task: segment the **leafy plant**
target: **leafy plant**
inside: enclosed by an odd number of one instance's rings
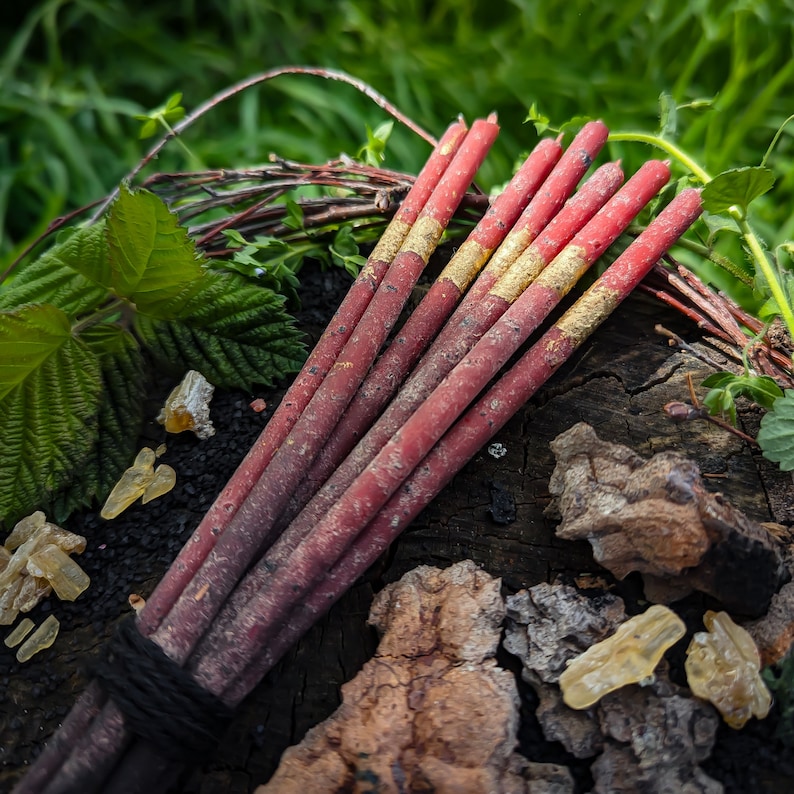
[[[686,170],[675,186],[676,192],[691,183],[702,184],[705,233],[681,242],[696,255],[691,265],[708,281],[711,273],[701,265],[710,262],[727,272],[737,283],[753,290],[748,303],[746,292],[736,291],[737,300],[743,300],[763,325],[762,331],[755,338],[748,336],[742,351],[743,373],[718,372],[705,379],[702,384],[710,389],[702,403],[712,415],[722,415],[735,427],[737,420],[735,399],[740,396],[747,397],[768,411],[757,439],[764,455],[788,471],[794,467],[794,390],[783,391],[772,377],[754,372],[748,363],[747,348],[764,336],[771,322],[779,318],[788,332],[789,341],[794,338],[794,272],[782,257],[794,248],[794,243],[786,241],[770,252],[749,220],[750,206],[775,187],[775,175],[766,163],[788,124],[794,120],[794,116],[787,117],[779,127],[759,165],[727,169],[713,177],[672,139],[677,129],[677,106],[670,96],[662,94],[660,98],[660,124],[656,134],[632,131],[614,132],[608,137],[612,143],[642,143],[661,149]],[[525,120],[534,124],[538,132],[555,131],[564,134],[579,127],[584,120],[578,117],[555,128],[533,103]],[[730,256],[721,251],[719,246],[726,236],[739,240],[743,244],[738,253],[729,246]],[[790,357],[786,370],[792,374]],[[666,203],[659,201],[655,213]]]
[[[700,384],[711,389],[704,398],[703,403],[712,415],[721,415],[726,417],[734,427],[737,422],[737,415],[735,399],[740,396],[745,397],[770,411],[777,399],[783,396],[783,392],[771,377],[753,375],[746,372],[741,375],[726,371],[722,371],[709,376]]]
[[[0,287],[0,431],[4,440],[4,454],[0,460],[0,516],[7,525],[36,508],[46,507],[59,519],[95,497],[102,497],[128,463],[138,432],[146,386],[144,348],[160,364],[178,371],[197,369],[217,386],[249,389],[253,383],[269,384],[300,367],[304,351],[296,327],[284,307],[285,298],[269,288],[254,285],[239,274],[211,270],[175,217],[153,193],[123,187],[103,219],[92,225],[64,233],[53,247]]]

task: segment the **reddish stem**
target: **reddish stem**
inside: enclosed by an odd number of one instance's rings
[[[403,387],[398,398],[392,402],[367,433],[366,427],[396,390],[397,384],[389,385],[388,369],[373,369],[374,388],[365,383],[311,469],[303,490],[296,493],[295,502],[314,492],[320,484],[326,483],[309,504],[299,520],[305,532],[319,519],[419,405],[494,323],[537,275],[594,216],[621,184],[624,175],[616,164],[606,164],[596,171],[514,263],[475,303],[468,296],[443,329]],[[365,431],[364,437],[343,463],[342,458]],[[360,432],[350,416],[360,419]],[[544,188],[543,197],[551,195]],[[374,377],[383,375],[378,383]]]
[[[480,398],[434,447],[317,585],[306,597],[295,601],[295,606],[283,628],[251,662],[242,674],[230,682],[225,695],[229,703],[238,703],[295,642],[377,559],[404,529],[432,500],[452,478],[509,420],[637,285],[650,268],[674,243],[695,220],[701,212],[699,190],[687,189],[679,194],[585,294],[485,395]]]
[[[586,270],[601,255],[669,179],[668,165],[652,160],[644,165],[572,241],[578,250],[577,257],[556,258],[539,279],[530,286],[404,424],[327,513],[289,555],[286,564],[268,564],[270,574],[262,588],[238,614],[235,622],[237,643],[213,642],[207,636],[204,654],[191,663],[197,681],[210,691],[221,693],[234,675],[241,673],[249,663],[282,628],[296,601],[308,595],[330,566],[334,564],[450,426]],[[270,557],[278,559],[280,542],[275,542]]]
[[[464,140],[466,128],[461,120],[450,126],[433,152],[362,270],[337,310],[320,341],[314,349],[265,428],[198,526],[150,597],[138,617],[138,626],[142,634],[149,636],[155,631],[193,577],[266,467],[330,369],[364,313],[396,254]]]
[[[309,464],[332,430],[394,324],[409,294],[497,134],[496,117],[476,122],[419,215],[394,262],[333,367],[319,386],[289,433],[209,554],[153,636],[169,656],[182,663],[257,553],[272,542],[272,527]]]

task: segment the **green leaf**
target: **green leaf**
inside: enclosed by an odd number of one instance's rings
[[[0,310],[11,310],[28,303],[47,303],[58,307],[71,319],[94,310],[107,296],[107,289],[102,285],[108,281],[109,268],[103,221],[86,228],[81,228],[62,238],[51,248],[38,258],[19,269],[11,283],[0,289]]]
[[[0,399],[0,436],[3,440],[3,453],[0,457],[0,519],[7,527],[23,516],[45,505],[82,466],[96,439],[98,409],[102,386],[98,358],[80,339],[57,332],[68,325],[65,314],[56,319],[56,308],[49,306],[33,306],[21,311],[38,317],[39,322],[15,328],[22,335],[34,338],[36,366],[26,368],[28,374]],[[42,347],[42,339],[48,335],[51,342]],[[0,351],[9,346],[0,344]]]
[[[789,471],[794,470],[794,390],[786,390],[784,396],[775,401],[771,410],[762,418],[757,440],[765,458],[779,464],[782,471]]]
[[[87,329],[82,337],[87,347],[97,355],[100,364],[103,389],[97,412],[97,435],[94,443],[74,477],[57,494],[52,505],[52,513],[57,521],[63,520],[76,509],[89,505],[94,498],[102,503],[134,456],[143,419],[144,401],[147,390],[147,381],[143,358],[134,337],[118,325],[104,324]]]
[[[708,376],[701,382],[701,386],[709,388],[724,388],[735,380],[738,376],[734,373],[727,371],[721,371]]]
[[[704,186],[702,194],[703,209],[711,213],[721,213],[735,206],[739,207],[743,215],[746,214],[747,208],[754,199],[767,192],[772,188],[775,182],[775,176],[770,169],[758,166],[737,168],[725,171],[715,177]]]
[[[746,397],[766,409],[771,409],[776,401],[784,396],[783,391],[771,377],[767,376],[748,376],[742,386],[742,395]]]
[[[131,191],[123,185],[118,196],[111,207],[107,221],[107,237],[110,254],[110,271],[107,286],[118,296],[131,300],[140,310],[155,314],[164,310],[172,316],[191,296],[190,285],[200,279],[205,271],[197,256],[195,245],[175,216],[157,196],[145,190]]]
[[[540,135],[544,134],[550,127],[550,119],[538,111],[536,104],[533,101],[528,110],[527,115],[524,120],[524,124],[531,122],[534,126],[537,134]]]
[[[303,229],[304,223],[304,216],[302,207],[293,199],[287,198],[285,205],[286,207],[286,217],[282,220],[286,227],[297,231]]]
[[[708,409],[709,413],[715,416],[721,416],[725,418],[735,427],[737,420],[737,415],[734,397],[729,389],[711,389],[703,399],[704,406]]]
[[[373,167],[379,167],[385,158],[385,151],[387,143],[393,129],[394,123],[392,119],[381,123],[374,131],[366,124],[367,139],[367,143],[360,148],[356,156],[357,159]]]
[[[171,125],[183,118],[186,113],[185,108],[181,106],[182,92],[176,92],[168,99],[165,104],[147,114],[137,114],[133,117],[144,122],[139,133],[139,139],[145,139],[151,137],[157,133],[161,126],[165,130],[169,130]]]
[[[702,402],[712,415],[721,415],[727,417],[731,424],[736,425],[736,410],[735,399],[740,396],[745,397],[768,409],[772,407],[776,400],[783,396],[783,392],[774,380],[770,377],[743,374],[739,375],[729,372],[719,372],[711,375],[702,381],[701,385],[711,388]]]
[[[65,313],[56,307],[48,304],[23,306],[17,312],[5,312],[0,315],[0,400],[22,383],[51,357],[72,340],[69,320]]]
[[[242,277],[232,273],[210,273],[205,274],[201,290],[192,297],[178,320],[165,321],[142,312],[135,317],[135,327],[140,337],[160,362],[179,371],[195,368],[216,386],[249,389],[253,383],[271,385],[278,379],[299,369],[304,358],[304,349],[293,320],[283,308],[284,299],[270,290],[251,285]]]
[[[356,241],[350,226],[346,225],[341,227],[335,236],[333,244],[329,248],[334,264],[344,267],[347,272],[354,278],[356,278],[360,270],[366,263],[366,258],[359,254],[359,247]]]
[[[140,140],[144,140],[156,135],[160,127],[158,120],[154,118],[149,118],[145,116],[142,117],[138,116],[137,119],[144,121],[143,125],[142,125],[138,136]]]
[[[733,218],[704,212],[701,217],[709,232],[706,243],[710,248],[720,233],[728,233],[737,236],[741,234],[741,230]]]

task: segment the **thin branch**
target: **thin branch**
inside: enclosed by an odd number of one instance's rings
[[[227,100],[250,88],[283,75],[310,75],[345,83],[354,87],[432,146],[436,145],[437,141],[434,137],[401,112],[387,99],[368,84],[342,71],[320,67],[298,66],[283,66],[247,78],[221,91],[199,106],[191,113],[187,115],[159,140],[128,174],[126,179],[131,182],[160,152],[168,143],[208,112]],[[117,187],[110,194],[95,215],[94,219],[100,216],[118,193]]]

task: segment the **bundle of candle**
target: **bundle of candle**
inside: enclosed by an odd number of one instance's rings
[[[151,792],[165,790],[183,763],[212,746],[232,711],[286,651],[368,567],[476,452],[486,443],[622,301],[700,213],[700,191],[684,189],[577,300],[512,365],[508,363],[589,268],[609,248],[670,178],[667,163],[650,160],[621,187],[624,175],[616,162],[601,166],[575,191],[608,138],[602,122],[588,122],[564,152],[559,140],[542,140],[482,217],[401,328],[395,330],[407,300],[498,133],[494,116],[467,127],[460,120],[447,130],[371,254],[326,331],[256,443],[136,617],[119,632],[94,680],[16,791]]]

